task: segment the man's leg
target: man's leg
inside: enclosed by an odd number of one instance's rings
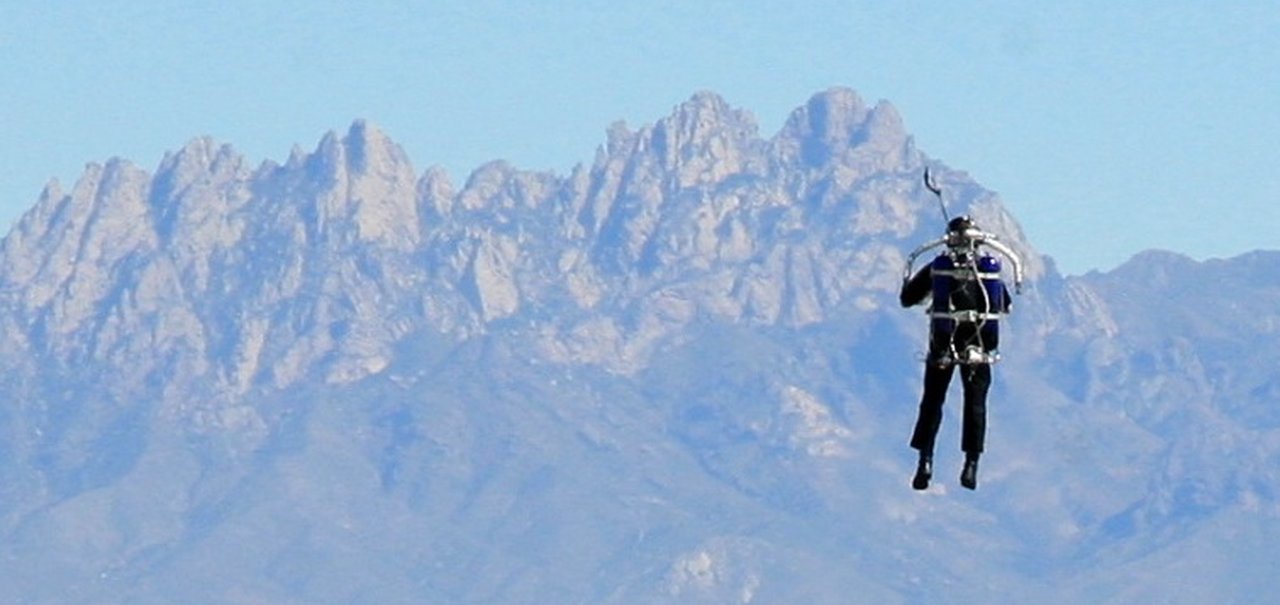
[[[986,401],[991,381],[991,366],[986,364],[962,366],[961,372],[964,394],[964,405],[962,425],[962,450],[967,454],[976,456],[982,453],[984,449],[986,425]]]
[[[961,475],[961,485],[969,489],[976,489],[977,481],[977,467],[979,458],[984,449],[986,426],[986,400],[991,381],[991,367],[987,364],[962,367],[961,376],[964,389],[964,405],[962,427],[962,449],[965,453],[966,460]]]
[[[911,447],[919,451],[919,462],[912,484],[915,489],[920,490],[926,489],[932,473],[932,459],[936,437],[942,418],[942,407],[946,396],[946,392],[955,367],[951,365],[940,366],[927,362],[924,378],[924,387],[917,420],[911,440]]]

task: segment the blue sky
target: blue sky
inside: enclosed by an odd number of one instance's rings
[[[295,144],[310,151],[327,130],[344,131],[355,118],[369,119],[405,148],[418,171],[438,163],[461,183],[470,170],[491,159],[506,159],[521,168],[564,172],[592,158],[609,124],[622,119],[633,127],[660,119],[698,90],[711,90],[756,116],[766,137],[813,94],[837,85],[852,88],[871,103],[884,99],[896,106],[921,150],[998,192],[1037,246],[1069,274],[1113,268],[1141,249],[1162,248],[1204,259],[1280,247],[1280,7],[1271,1],[943,2],[900,0],[789,3],[752,1],[551,2],[478,0],[421,2],[239,1],[184,3],[110,0],[45,2],[15,0],[0,7],[0,227],[4,232],[35,200],[49,178],[74,183],[86,164],[120,156],[153,171],[165,153],[202,134],[232,145],[253,162],[285,159]]]

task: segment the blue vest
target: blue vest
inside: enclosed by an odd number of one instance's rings
[[[932,287],[931,328],[933,342],[949,342],[960,323],[970,323],[980,327],[981,336],[987,350],[994,349],[998,342],[999,330],[999,316],[1005,308],[1005,291],[1000,278],[1001,265],[997,258],[985,255],[978,258],[976,265],[966,262],[957,263],[957,259],[949,254],[939,254],[931,264]]]

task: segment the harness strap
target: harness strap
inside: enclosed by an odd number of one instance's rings
[[[962,352],[954,350],[949,351],[940,358],[933,360],[933,362],[943,366],[950,365],[989,365],[997,363],[1002,359],[997,351],[985,351],[973,346],[967,348]]]
[[[926,314],[933,319],[951,319],[960,322],[965,322],[976,323],[981,320],[997,320],[1001,318],[1001,314],[989,312],[982,312],[971,310],[959,310],[957,311],[930,311]]]
[[[988,272],[978,271],[976,272],[971,269],[962,267],[953,269],[932,269],[933,274],[939,276],[952,277],[957,279],[966,280],[978,279],[982,280],[999,279],[1002,275],[998,272]]]

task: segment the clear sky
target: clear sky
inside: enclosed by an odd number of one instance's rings
[[[418,171],[441,164],[459,184],[482,162],[504,158],[520,168],[566,172],[577,163],[590,162],[610,123],[624,119],[632,128],[659,120],[698,90],[711,90],[756,116],[767,138],[812,95],[837,85],[852,88],[871,104],[883,99],[896,106],[921,150],[998,192],[1037,246],[1069,274],[1113,268],[1141,249],[1162,248],[1204,259],[1280,247],[1280,9],[1276,0],[1160,0],[1055,2],[894,0],[765,2],[755,0],[547,1],[437,0],[432,2],[223,0],[217,3],[98,0],[9,0],[0,6],[0,231],[7,231],[52,177],[70,185],[87,164],[121,156],[148,170],[192,138],[207,135],[236,148],[253,162],[285,160],[295,144],[310,151],[327,131],[343,132],[356,119],[368,119],[405,148]]]

